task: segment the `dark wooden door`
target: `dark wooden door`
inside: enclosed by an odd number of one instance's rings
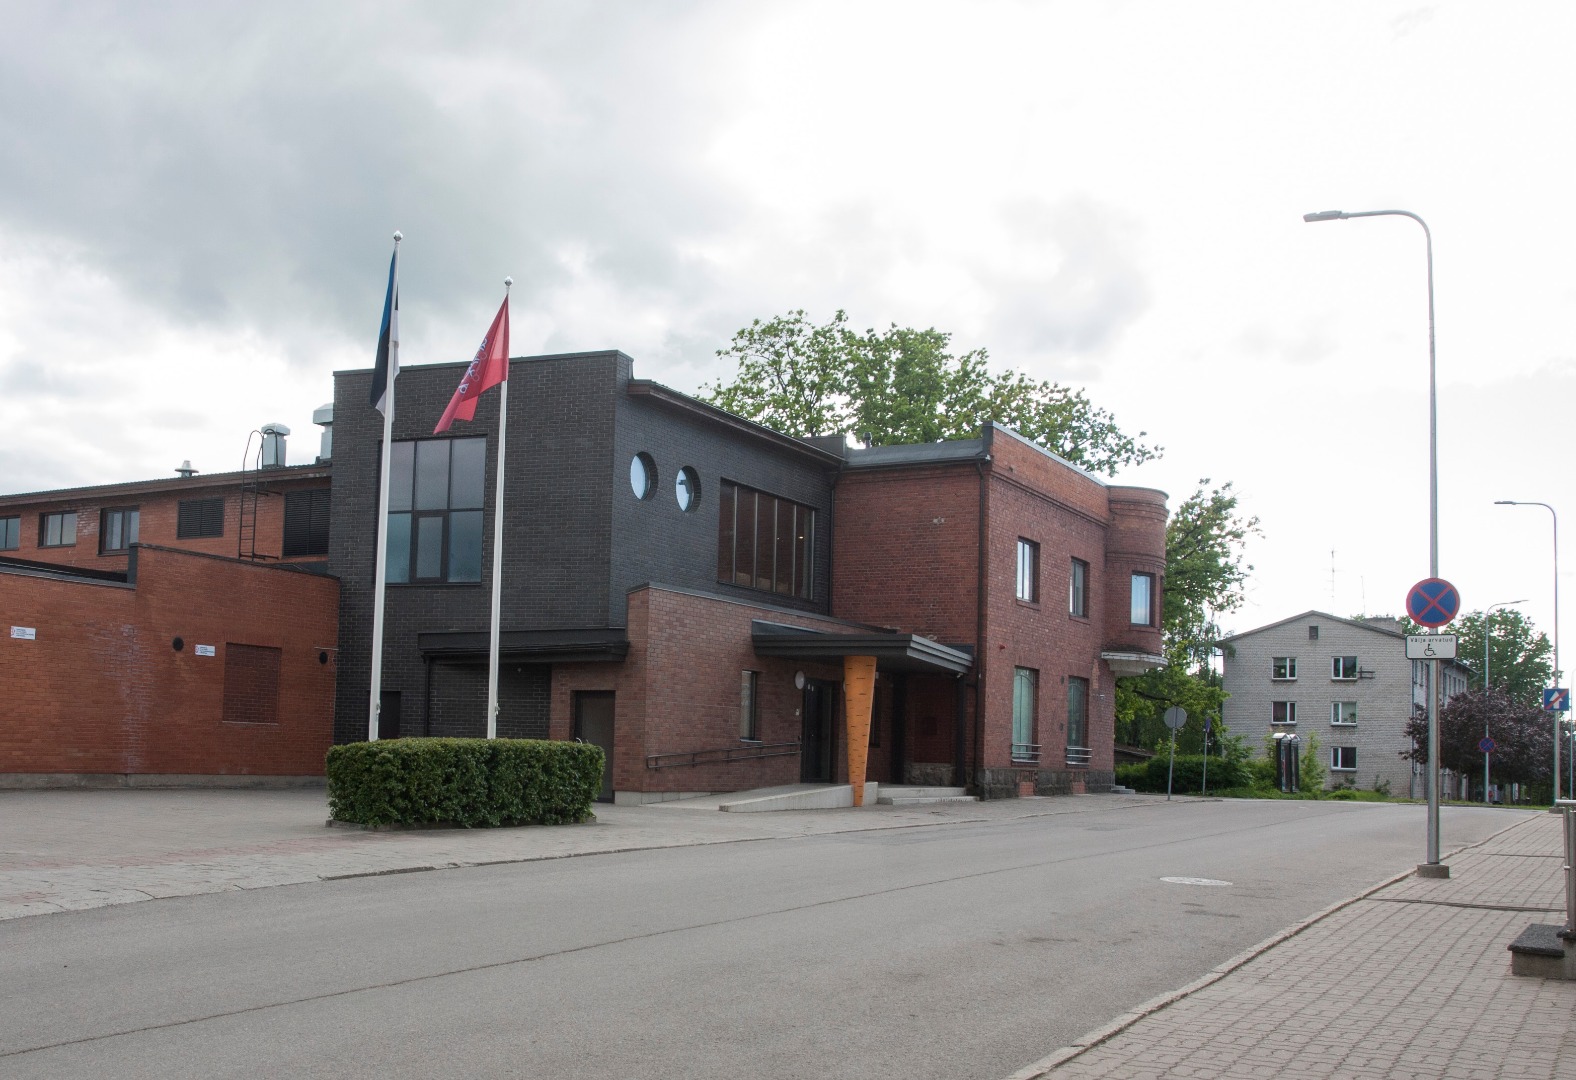
[[[574,737],[578,740],[599,746],[604,750],[605,760],[599,801],[611,802],[613,798],[614,711],[614,693],[610,691],[581,691],[574,694]]]
[[[835,715],[838,683],[810,679],[806,684],[803,693],[801,751],[801,780],[810,783],[831,783],[834,776],[833,757],[835,738]]]

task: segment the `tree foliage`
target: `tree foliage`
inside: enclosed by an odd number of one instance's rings
[[[933,329],[853,330],[841,309],[827,323],[815,326],[801,309],[744,327],[717,356],[732,358],[739,364],[732,382],[702,386],[700,399],[787,434],[798,436],[852,435],[867,447],[976,437],[985,422],[1001,423],[1088,471],[1109,474],[1160,456],[1161,448],[1148,446],[1121,431],[1110,413],[1091,404],[1084,392],[1015,372],[991,373],[984,348],[954,356],[950,334]]]
[[[1471,775],[1481,773],[1484,758],[1479,746],[1486,729],[1496,745],[1490,765],[1494,781],[1544,785],[1549,783],[1552,760],[1552,724],[1550,715],[1537,706],[1518,701],[1497,686],[1487,690],[1476,688],[1454,695],[1439,711],[1440,766]],[[1417,709],[1405,729],[1413,748],[1401,752],[1401,757],[1425,763],[1428,759],[1428,731],[1426,710]]]
[[[1218,735],[1225,692],[1209,660],[1220,634],[1217,617],[1242,605],[1246,580],[1253,568],[1245,562],[1244,546],[1249,536],[1260,534],[1258,519],[1238,512],[1238,497],[1230,483],[1212,488],[1210,478],[1203,478],[1197,490],[1175,509],[1167,524],[1166,567],[1162,613],[1162,628],[1167,667],[1117,681],[1116,708],[1119,736],[1134,745],[1151,746],[1169,736],[1160,720],[1168,706],[1179,705],[1189,713],[1189,722],[1178,734],[1178,746],[1192,752],[1203,749],[1203,717],[1212,717]]]

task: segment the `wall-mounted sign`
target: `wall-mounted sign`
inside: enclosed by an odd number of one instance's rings
[[[199,644],[195,646],[195,654],[198,656],[216,656],[216,646]]]
[[[32,640],[36,640],[36,628],[30,627],[12,626],[10,635],[13,639]]]

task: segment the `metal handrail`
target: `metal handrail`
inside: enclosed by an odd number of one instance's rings
[[[1068,746],[1066,754],[1066,761],[1068,766],[1079,767],[1086,767],[1092,763],[1092,749],[1085,747]]]
[[[1011,759],[1015,762],[1038,763],[1040,759],[1040,744],[1018,743],[1011,743]]]
[[[713,749],[650,755],[646,757],[646,767],[650,769],[723,763],[799,754],[801,745],[799,741],[775,743],[749,743]]]

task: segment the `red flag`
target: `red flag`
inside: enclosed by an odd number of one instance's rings
[[[508,375],[509,359],[509,321],[508,298],[507,294],[496,316],[443,415],[434,430],[434,435],[447,431],[456,419],[468,421],[473,420],[478,397],[488,389],[505,381]]]

